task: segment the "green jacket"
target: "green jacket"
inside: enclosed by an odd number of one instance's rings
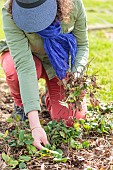
[[[3,28],[5,33],[6,39],[7,44],[1,45],[3,43],[0,43],[2,49],[0,49],[1,53],[3,48],[5,51],[7,47],[7,45],[9,49],[14,61],[17,72],[20,85],[21,96],[24,107],[25,113],[27,113],[33,110],[40,110],[39,94],[38,87],[36,72],[35,65],[33,59],[32,54],[34,54],[41,60],[43,65],[46,70],[49,79],[51,79],[55,76],[55,72],[52,67],[45,52],[43,45],[43,40],[40,36],[35,33],[28,33],[21,30],[17,27],[12,18],[11,14],[9,14],[7,10],[8,4],[5,4],[5,5],[2,10],[3,20]],[[75,65],[69,69],[73,72],[77,71],[80,72],[82,71],[87,63],[88,53],[88,43],[87,28],[86,13],[84,7],[84,6],[81,0],[74,0],[74,4],[73,9],[70,15],[71,16],[71,20],[69,24],[64,24],[66,23],[61,22],[62,29],[62,33],[66,33],[71,32],[75,35],[77,42],[78,46],[78,50],[75,61]]]

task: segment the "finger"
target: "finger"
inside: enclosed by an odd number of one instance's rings
[[[75,78],[80,76],[80,73],[79,72],[75,72],[74,74]]]
[[[38,143],[34,142],[33,144],[36,148],[40,150],[43,149],[43,145],[42,147],[41,143],[37,142]]]
[[[45,139],[42,141],[44,145],[50,144],[48,143],[50,142],[46,139]]]

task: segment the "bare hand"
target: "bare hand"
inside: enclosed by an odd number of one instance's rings
[[[37,149],[41,149],[44,147],[42,146],[50,143],[48,142],[46,134],[40,123],[38,113],[38,111],[32,111],[28,113],[28,117],[30,125],[30,127],[32,131],[32,136],[34,140],[33,144]]]
[[[46,134],[43,128],[42,127],[38,127],[32,130],[32,136],[34,139],[33,145],[40,150],[41,149],[44,147],[42,146],[50,143],[48,142]]]

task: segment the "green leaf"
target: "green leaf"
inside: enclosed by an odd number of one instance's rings
[[[88,123],[84,124],[83,123],[83,127],[87,130],[90,130],[91,128],[90,124]]]
[[[18,161],[16,160],[10,159],[8,164],[11,166],[13,166],[14,169],[18,164]]]
[[[54,155],[55,158],[61,159],[62,157],[62,155],[58,154],[59,155]]]
[[[23,142],[24,138],[25,130],[20,130],[19,139],[20,142]]]
[[[96,127],[97,125],[98,127],[98,123],[96,122],[92,122],[91,125]]]
[[[80,124],[77,122],[72,124],[74,125],[73,126],[76,130],[77,132],[80,128]]]
[[[10,157],[4,153],[2,153],[2,159],[7,163],[10,159]]]
[[[24,140],[25,143],[29,145],[31,145],[32,144],[34,140],[32,139],[30,140]]]
[[[70,88],[70,84],[67,84],[67,88],[71,89]]]
[[[60,149],[56,149],[57,152],[62,155],[63,153],[64,152]]]
[[[105,120],[102,119],[101,121],[101,125],[105,125]]]
[[[100,133],[102,133],[102,131],[98,128],[97,127],[97,132]]]
[[[23,162],[27,162],[31,160],[31,157],[29,156],[22,155],[24,156],[19,156],[19,160]]]
[[[45,148],[49,149],[53,148],[51,146],[50,144],[46,144],[45,147]],[[52,150],[53,150],[54,149],[52,149]]]
[[[71,103],[72,103],[76,102],[72,99],[67,100]]]
[[[0,138],[4,137],[3,136],[2,132],[1,134],[0,132]]]
[[[72,138],[70,140],[70,147],[75,148],[77,147],[76,141]]]
[[[31,145],[27,145],[27,148],[29,152],[29,154],[33,154],[37,152],[37,150],[35,146]]]
[[[59,134],[60,132],[61,137],[65,138],[65,136],[66,136],[64,132],[60,131]]]
[[[19,167],[21,170],[26,168],[26,164],[23,162],[22,161],[19,165]]]
[[[39,151],[42,152],[46,151],[46,153],[49,153],[55,155],[53,156],[58,155],[62,155],[59,153],[59,149],[58,151],[51,150],[44,147],[43,148],[43,149]],[[61,152],[61,151],[60,150],[60,152]]]
[[[85,170],[94,170],[92,168],[88,168]]]
[[[83,147],[81,143],[78,143],[78,141],[75,141],[72,137],[70,140],[70,147],[72,147],[74,149],[82,149]]]
[[[13,167],[14,168],[18,165],[18,161],[16,160],[14,160],[10,157],[4,153],[2,153],[2,158],[6,163],[7,164]]]
[[[83,147],[85,148],[89,148],[90,145],[88,141],[84,141],[82,144]]]
[[[21,118],[17,113],[15,116],[16,123],[17,122],[19,122]]]
[[[79,122],[82,124],[84,124],[85,120],[84,119],[80,119]]]
[[[8,136],[8,131],[7,129],[5,133],[2,137],[5,138]]]
[[[12,147],[13,147],[17,145],[17,143],[15,142],[12,143],[8,145]]]
[[[66,163],[67,162],[67,158],[54,158],[53,161],[59,163],[57,162],[61,162]]]
[[[73,94],[73,96],[77,96],[76,97],[80,96],[81,92],[81,89],[76,89]]]
[[[9,117],[7,120],[8,123],[13,123],[14,122],[13,118]]]

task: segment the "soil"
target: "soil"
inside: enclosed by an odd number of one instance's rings
[[[67,148],[62,145],[61,147],[64,152],[64,155],[69,157],[69,160],[65,163],[56,163],[58,164],[53,163],[52,158],[45,157],[41,159],[38,159],[34,157],[31,161],[27,163],[27,168],[30,170],[51,170],[49,169],[56,170],[88,170],[89,167],[89,170],[113,170],[113,136],[111,135],[105,135],[107,136],[97,137],[98,136],[92,137],[92,136],[87,140],[89,140],[91,145],[89,149],[84,149],[76,150]],[[13,111],[13,106],[14,104],[7,85],[5,81],[6,80],[0,80],[0,132],[4,133],[8,127],[6,120],[12,115]],[[2,153],[5,148],[1,147],[3,150],[0,150],[0,169],[3,170],[9,170],[4,162],[1,157],[1,153]],[[44,120],[46,125],[51,119],[50,116],[46,113],[44,111],[42,115],[42,112],[40,115],[40,119]],[[0,141],[0,145],[4,145],[2,141]],[[18,168],[15,169],[18,170]]]

